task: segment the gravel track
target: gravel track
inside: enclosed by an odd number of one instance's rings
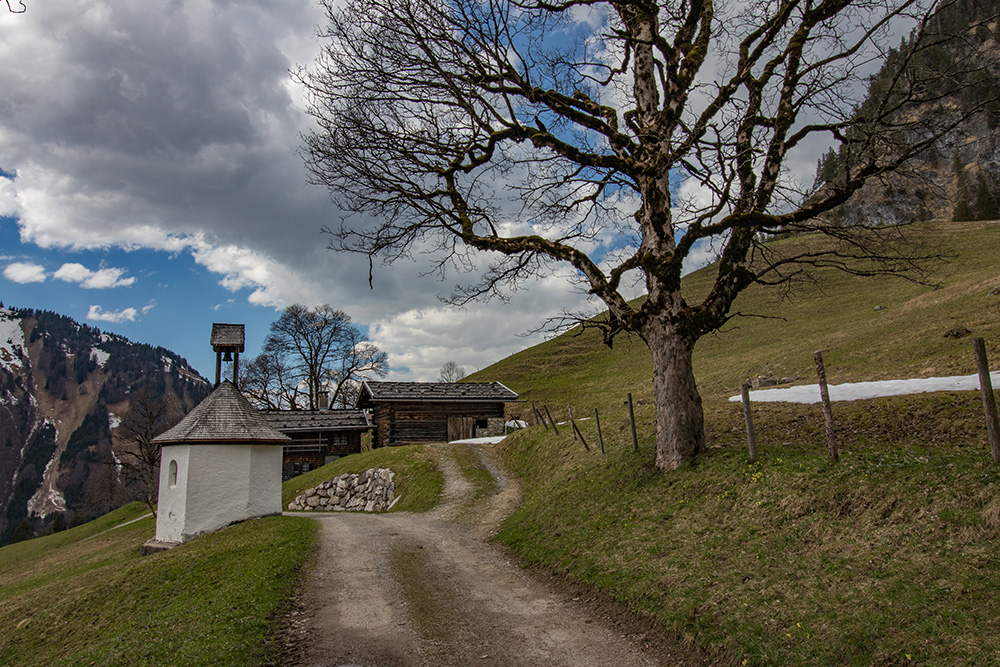
[[[443,502],[433,511],[425,514],[397,513],[382,514],[344,513],[318,515],[321,531],[319,553],[289,617],[284,663],[293,667],[522,665],[586,667],[693,664],[683,650],[652,652],[567,592],[531,576],[486,541],[502,519],[517,506],[519,491],[493,466],[489,466],[501,490],[488,498],[472,500],[473,488],[460,474],[445,444],[438,447],[439,464],[446,478]]]

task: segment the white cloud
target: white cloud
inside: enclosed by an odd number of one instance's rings
[[[96,271],[92,271],[79,263],[64,263],[52,276],[56,278],[68,282],[74,282],[87,289],[101,289],[130,286],[136,281],[135,277],[123,277],[125,270],[118,268],[102,268]]]
[[[682,273],[686,275],[717,260],[722,251],[726,237],[716,236],[697,241],[684,261],[682,269]]]
[[[224,307],[233,307],[236,303],[236,298],[229,298],[225,302],[214,304],[209,308],[213,311],[218,311]]]
[[[369,332],[374,343],[388,353],[390,366],[397,370],[389,377],[401,380],[436,381],[439,377],[440,369],[447,361],[454,361],[471,373],[543,340],[550,334],[543,332],[530,333],[549,317],[561,310],[580,312],[596,311],[600,306],[592,304],[569,283],[566,273],[535,279],[525,290],[512,295],[508,302],[495,301],[474,304],[465,310],[440,304],[428,307],[417,307],[376,319]]]
[[[296,302],[319,303],[320,295],[299,277],[294,269],[254,250],[236,245],[214,246],[201,239],[193,242],[191,249],[196,262],[222,277],[219,284],[233,292],[243,289],[253,289],[247,299],[251,304],[279,308]]]
[[[13,282],[23,284],[44,282],[46,279],[46,273],[43,266],[34,263],[24,262],[14,262],[5,267],[3,275],[7,279]]]
[[[129,307],[118,311],[105,311],[100,305],[90,305],[86,318],[87,320],[91,321],[115,323],[119,323],[127,321],[131,322],[136,321],[139,313],[137,309],[133,307]]]

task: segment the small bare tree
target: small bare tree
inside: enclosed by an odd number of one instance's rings
[[[454,303],[500,295],[564,263],[610,314],[598,322],[609,345],[619,333],[636,334],[652,351],[658,467],[668,471],[697,455],[705,447],[702,405],[691,362],[696,341],[727,323],[736,297],[750,285],[782,283],[811,266],[833,266],[865,275],[912,270],[922,256],[899,244],[896,228],[842,227],[822,222],[822,215],[849,199],[867,182],[897,171],[963,120],[947,103],[959,80],[946,72],[913,66],[920,52],[949,38],[936,32],[931,16],[945,0],[321,0],[327,14],[326,44],[314,68],[300,71],[318,129],[305,138],[304,156],[315,183],[328,187],[348,216],[332,233],[331,248],[391,260],[435,248],[434,268],[480,269],[480,279],[453,295]],[[846,147],[836,179],[808,197],[787,171],[788,156],[808,142],[832,142]],[[698,296],[681,291],[684,263],[709,252],[717,257],[714,284]],[[898,42],[895,25],[912,26],[914,38],[894,53],[893,68],[863,108],[867,77]],[[825,234],[831,239],[798,253],[781,252],[766,239],[787,232]],[[630,303],[625,288],[638,281],[647,298]],[[472,255],[478,250],[489,264],[483,273]]]
[[[447,361],[442,367],[440,373],[440,382],[458,382],[466,376],[466,372],[464,368],[459,366],[453,361]]]
[[[378,377],[385,377],[388,373],[388,365],[387,354],[377,346],[366,339],[357,327],[352,325],[346,328],[343,334],[335,367],[328,372],[328,378],[333,387],[330,399],[330,407],[352,407],[355,403],[363,380]]]
[[[135,489],[130,490],[126,488],[119,462],[115,459],[115,455],[109,455],[101,458],[103,465],[96,469],[92,469],[91,474],[87,481],[88,490],[82,510],[83,516],[100,516],[107,513],[129,501],[136,499],[136,495],[145,498],[145,493],[137,493]]]
[[[120,423],[113,431],[115,464],[118,468],[123,486],[134,490],[147,505],[155,516],[158,490],[161,447],[152,440],[180,420],[180,410],[175,400],[168,395],[156,396],[143,389],[129,398],[129,406]]]

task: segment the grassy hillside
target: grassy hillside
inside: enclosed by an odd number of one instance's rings
[[[810,383],[814,379],[813,351],[823,349],[830,383],[975,372],[969,339],[945,338],[946,331],[963,325],[990,342],[1000,343],[1000,296],[989,293],[1000,284],[1000,265],[995,258],[1000,247],[1000,223],[973,223],[922,224],[911,229],[914,239],[946,256],[946,260],[928,265],[927,286],[894,277],[858,278],[831,270],[817,271],[814,284],[801,284],[791,291],[755,286],[739,297],[732,311],[745,316],[734,318],[721,332],[702,338],[695,349],[696,373],[704,400],[710,404],[726,401],[747,377],[770,372],[780,377],[797,376]],[[621,338],[611,350],[601,344],[598,332],[577,329],[508,358],[470,377],[496,379],[522,393],[526,400],[542,399],[554,403],[585,395],[600,399],[604,394],[630,391],[638,398],[652,398],[652,365],[643,342]],[[684,290],[691,295],[703,294],[714,277],[710,266],[685,277]],[[781,243],[802,243],[799,238]]]
[[[817,272],[815,283],[800,285],[791,292],[754,286],[740,297],[732,311],[742,313],[720,332],[704,337],[695,348],[695,371],[706,412],[709,446],[734,444],[742,439],[742,414],[738,405],[728,402],[747,378],[767,374],[798,379],[796,385],[815,382],[814,351],[823,349],[829,383],[975,373],[971,337],[984,337],[1000,369],[1000,295],[989,293],[1000,284],[1000,266],[995,259],[1000,248],[1000,223],[923,224],[912,229],[915,240],[942,253],[948,259],[928,266],[927,285],[894,277],[860,278],[829,270]],[[618,426],[627,416],[621,404],[630,391],[637,404],[637,419],[649,427],[640,429],[640,439],[652,445],[652,363],[646,346],[636,338],[620,338],[611,350],[602,344],[597,331],[577,329],[521,352],[477,373],[470,378],[498,380],[520,393],[522,400],[547,404],[556,418],[566,418],[568,403],[579,416],[600,407],[603,420]],[[711,266],[686,277],[685,288],[692,296],[705,291],[713,278]],[[772,414],[783,414],[783,407],[761,405],[764,431]],[[965,327],[973,333],[958,339],[944,336],[950,330]],[[519,414],[528,419],[531,407],[522,403]],[[870,407],[866,406],[857,415],[863,420]],[[797,415],[809,408],[794,408]]]
[[[564,417],[569,403],[578,418],[599,409],[607,454],[597,452],[594,421],[580,424],[593,451],[587,453],[565,428],[557,436],[536,426],[504,442],[503,452],[528,489],[524,506],[505,525],[499,537],[524,560],[600,588],[694,644],[719,654],[728,664],[1000,664],[1000,565],[995,546],[1000,535],[1000,470],[990,462],[978,393],[962,392],[869,400],[833,406],[842,448],[839,465],[826,462],[822,417],[815,406],[760,404],[755,409],[760,457],[751,464],[745,452],[741,408],[727,400],[747,377],[767,373],[813,382],[812,352],[823,349],[831,382],[974,373],[971,338],[945,338],[947,330],[962,326],[985,338],[996,367],[1000,367],[1000,296],[989,293],[1000,284],[1000,224],[973,223],[919,227],[921,240],[954,256],[933,270],[934,288],[889,278],[861,279],[830,272],[784,301],[766,290],[751,290],[737,302],[736,311],[769,317],[742,318],[696,347],[696,370],[705,403],[709,452],[694,465],[664,476],[653,468],[651,363],[640,341],[604,349],[593,332],[571,332],[483,370],[477,377],[497,380]],[[623,400],[627,391],[637,398],[640,450],[633,453]],[[693,294],[705,288],[711,270],[690,275],[686,286]]]
[[[138,547],[155,533],[154,521],[143,504],[133,503],[80,527],[0,548],[0,665],[274,665],[278,648],[267,643],[273,618],[290,594],[304,560],[310,555],[316,524],[304,518],[272,517],[238,524],[171,550],[141,558]]]

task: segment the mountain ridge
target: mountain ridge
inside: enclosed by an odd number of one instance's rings
[[[175,403],[180,413],[186,413],[208,393],[209,385],[182,357],[164,348],[133,342],[117,334],[107,333],[48,310],[0,308],[0,544],[9,543],[20,526],[23,537],[51,529],[56,516],[61,514],[63,523],[93,518],[131,499],[119,488],[121,471],[106,463],[114,459],[112,431],[129,408],[131,398],[141,391],[158,400],[165,397]]]
[[[1000,218],[1000,79],[1000,37],[996,34],[1000,23],[995,3],[984,0],[957,0],[948,3],[933,17],[922,42],[913,34],[903,39],[899,47],[890,49],[881,70],[871,78],[868,97],[858,106],[857,113],[864,116],[880,100],[880,92],[907,68],[932,74],[941,87],[940,98],[925,105],[920,113],[928,117],[947,113],[966,120],[912,159],[902,171],[868,181],[852,198],[823,216],[826,220],[842,226],[894,224],[935,219],[959,222]],[[856,160],[850,140],[836,150],[831,149],[818,161],[813,189],[817,191],[840,185]]]

